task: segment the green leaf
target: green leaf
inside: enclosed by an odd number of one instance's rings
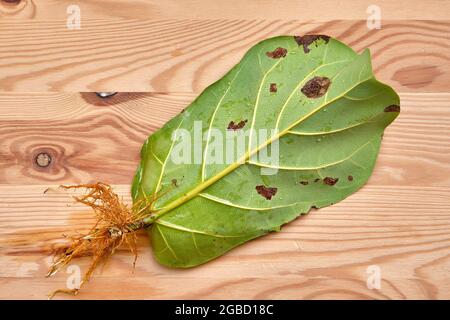
[[[135,201],[156,192],[161,195],[153,205],[152,226],[148,229],[156,258],[164,265],[175,267],[192,267],[210,260],[243,243],[272,231],[279,231],[282,225],[309,211],[311,207],[319,208],[336,203],[359,189],[371,175],[379,149],[384,128],[395,119],[399,111],[399,97],[391,88],[374,79],[368,49],[359,55],[343,43],[325,36],[308,36],[302,37],[282,36],[262,41],[250,49],[239,63],[221,79],[205,89],[189,107],[149,137],[142,148],[141,159],[133,184],[132,194]],[[235,132],[253,132],[244,137],[247,146],[236,151],[232,162],[210,163],[213,156],[212,150],[218,151],[212,127],[224,134],[235,128]],[[184,129],[193,136],[200,133],[206,137],[198,150],[189,156],[190,163],[178,164],[173,161],[174,153],[181,154],[178,144],[182,138],[171,139],[176,129]],[[279,161],[275,165],[259,159],[277,142],[279,146]],[[265,129],[269,132],[265,138],[261,138],[255,133]],[[271,169],[277,174],[263,174],[262,168]],[[225,157],[231,153],[224,148]]]

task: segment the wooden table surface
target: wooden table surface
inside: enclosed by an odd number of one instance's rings
[[[205,0],[80,1],[81,30],[66,29],[67,8],[73,1],[0,1],[0,298],[45,299],[48,292],[66,285],[69,276],[64,271],[49,279],[44,277],[51,259],[47,251],[64,234],[90,225],[92,213],[84,207],[73,203],[69,194],[57,190],[56,185],[102,181],[113,184],[117,192],[130,202],[130,183],[139,160],[139,150],[145,138],[187,105],[209,84],[222,76],[252,45],[265,38],[281,34],[323,33],[340,39],[358,51],[370,47],[376,77],[394,87],[401,97],[401,115],[386,131],[375,170],[366,186],[338,204],[312,212],[283,227],[282,231],[252,241],[207,264],[188,270],[169,269],[155,263],[145,232],[139,234],[139,257],[133,274],[131,254],[121,249],[75,299],[208,299],[314,299],[318,298],[397,299],[450,299],[450,1],[377,1],[382,16],[381,29],[369,30],[366,24],[368,1],[255,1],[228,1],[220,4]],[[381,270],[381,289],[368,289],[367,282],[371,265]],[[36,166],[35,156],[43,151],[53,159],[48,167]],[[92,91],[120,91],[113,98],[101,99]],[[87,267],[87,259],[73,262],[83,270]]]

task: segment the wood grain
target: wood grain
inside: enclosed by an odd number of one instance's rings
[[[117,299],[212,298],[305,299],[324,298],[389,299],[450,298],[450,162],[450,94],[400,93],[402,112],[397,120],[386,131],[374,174],[364,188],[338,204],[312,212],[284,227],[282,232],[269,235],[244,245],[212,262],[194,269],[176,270],[160,266],[153,259],[145,232],[139,235],[139,258],[133,275],[131,254],[121,250],[77,298],[82,299]],[[41,299],[51,290],[64,286],[68,275],[63,272],[50,279],[43,278],[50,260],[48,251],[64,233],[89,226],[92,221],[90,212],[80,205],[71,203],[70,195],[56,188],[58,184],[102,180],[115,184],[115,190],[129,202],[129,183],[138,161],[138,152],[146,136],[180,111],[194,98],[195,94],[120,93],[108,99],[101,99],[92,93],[1,93],[0,98],[0,250],[0,298],[18,298]],[[366,287],[367,269],[371,265],[380,266],[382,274],[381,290],[371,290]],[[54,158],[48,168],[38,168],[34,162],[34,156],[41,151],[48,151]],[[75,262],[83,269],[88,261],[82,259]]]
[[[191,94],[120,93],[104,101],[92,93],[43,93],[35,94],[5,93],[0,95],[0,134],[2,147],[0,151],[0,183],[20,185],[48,183],[80,183],[100,181],[122,184],[130,183],[139,159],[139,150],[146,137],[187,106],[196,96]],[[378,162],[378,169],[372,176],[371,184],[413,186],[450,186],[450,168],[449,164],[450,144],[449,136],[450,128],[450,94],[418,94],[406,93],[401,95],[402,112],[394,124],[386,130],[383,146]],[[42,169],[35,164],[35,156],[43,151],[48,153],[55,159],[49,166]]]
[[[11,4],[3,0],[0,3],[0,18],[21,20],[26,19],[63,20],[67,18],[66,10],[69,5],[76,4],[80,7],[83,19],[108,19],[117,18],[140,19],[222,19],[286,19],[309,20],[313,19],[323,21],[335,19],[338,9],[340,19],[346,20],[365,19],[370,15],[367,11],[368,7],[375,4],[380,8],[383,19],[395,19],[399,20],[410,19],[432,20],[447,19],[450,8],[450,3],[445,0],[434,0],[422,1],[400,0],[395,1],[385,0],[340,0],[337,8],[336,1],[330,0],[325,0],[313,2],[308,1],[288,0],[279,1],[275,0],[229,0],[219,5],[207,0],[115,0],[84,0],[77,3],[71,0],[16,0]]]
[[[67,30],[66,23],[71,0],[20,0],[0,1],[0,299],[44,299],[51,290],[64,287],[69,274],[62,272],[49,279],[44,277],[51,260],[50,249],[57,244],[62,234],[89,227],[92,222],[92,212],[72,202],[69,194],[57,188],[59,184],[104,181],[114,185],[117,192],[129,202],[129,186],[139,159],[139,150],[145,138],[188,105],[205,87],[218,79],[235,64],[252,45],[265,38],[282,34],[324,33],[338,38],[359,52],[370,47],[376,77],[400,91],[402,111],[398,119],[386,130],[374,173],[365,187],[338,204],[312,212],[283,227],[283,232],[271,234],[246,244],[203,266],[186,270],[168,269],[155,262],[145,232],[139,234],[139,258],[133,274],[132,255],[121,249],[76,299],[254,299],[315,299],[319,298],[394,299],[450,299],[450,62],[450,1],[363,0],[323,1],[230,0],[221,5],[205,0],[86,0],[78,3],[81,9],[81,30]],[[367,268],[372,265],[381,267],[381,290],[367,288]],[[368,30],[368,6],[374,4],[381,9],[381,29]],[[105,100],[88,91],[116,91],[122,92]],[[43,153],[52,159],[45,168],[36,164],[36,156]],[[88,263],[82,259],[75,262],[83,271]]]
[[[64,20],[36,20],[0,21],[0,91],[105,91],[199,92],[216,80],[239,61],[248,48],[265,38],[283,34],[323,33],[338,38],[360,52],[365,48],[371,48],[374,69],[378,77],[404,92],[447,92],[450,79],[450,22],[446,20],[435,21],[411,20],[383,20],[381,30],[368,30],[365,20],[333,20],[324,22],[314,21],[285,20],[173,19],[155,20],[101,19],[97,20],[84,20],[81,30],[68,30]]]
[[[194,269],[176,270],[163,267],[154,262],[145,234],[140,235],[139,259],[132,275],[132,256],[124,251],[116,254],[108,265],[78,297],[82,299],[115,298],[284,298],[290,299],[313,298],[448,298],[450,291],[449,269],[450,265],[450,240],[449,187],[421,187],[375,186],[371,183],[339,204],[315,211],[284,227],[282,232],[266,236],[238,248],[212,262]],[[1,250],[0,298],[42,298],[51,290],[65,285],[67,275],[62,273],[50,279],[43,278],[50,260],[46,255],[48,249],[61,235],[91,225],[90,214],[78,205],[66,205],[70,200],[67,194],[52,189],[43,194],[48,185],[22,186],[4,186],[0,187]],[[381,290],[369,290],[366,286],[366,268],[374,264],[381,268],[383,280]],[[128,195],[128,185],[118,185],[115,190],[124,196]],[[87,264],[86,259],[74,262],[83,269]]]

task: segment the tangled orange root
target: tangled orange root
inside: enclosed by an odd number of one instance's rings
[[[108,184],[97,182],[99,183],[65,186],[60,186],[65,189],[74,189],[87,188],[87,194],[80,196],[74,196],[75,200],[88,206],[94,210],[96,218],[96,222],[92,228],[85,234],[66,237],[70,240],[68,244],[58,249],[55,255],[54,261],[49,270],[47,276],[52,276],[65,266],[73,259],[79,257],[90,256],[91,260],[90,264],[81,281],[80,287],[89,280],[93,272],[99,264],[105,263],[111,255],[113,255],[116,249],[125,244],[134,255],[133,268],[137,258],[137,238],[134,231],[147,227],[143,218],[149,215],[149,210],[151,203],[156,199],[146,199],[131,207],[127,206],[112,189]],[[64,293],[76,295],[81,288],[69,290],[65,289],[58,289],[49,295],[50,299],[59,293]]]

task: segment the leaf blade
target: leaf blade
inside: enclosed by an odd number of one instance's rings
[[[132,193],[134,200],[165,189],[176,179],[179,186],[158,199],[154,207],[158,218],[149,231],[157,259],[163,264],[176,267],[189,267],[211,260],[238,245],[271,231],[278,231],[280,226],[309,211],[311,207],[321,207],[340,201],[361,187],[370,176],[377,156],[384,128],[395,119],[398,113],[384,112],[387,105],[399,103],[398,95],[389,87],[378,82],[373,77],[368,49],[359,55],[339,41],[318,39],[314,44],[310,44],[308,52],[291,37],[284,36],[265,40],[250,49],[243,59],[221,79],[207,88],[184,112],[173,119],[149,138],[142,148],[142,160],[133,183]],[[261,140],[252,131],[244,137],[247,148],[236,153],[233,163],[210,163],[210,150],[217,149],[211,129],[218,128],[219,132],[226,134],[230,123],[239,123],[254,130],[278,128]],[[178,164],[167,161],[176,151],[174,136],[175,128],[183,129],[188,134],[195,134],[196,129],[206,135],[198,154],[191,155],[189,164]],[[257,159],[275,142],[280,143],[280,163],[275,166],[252,160],[254,155]],[[326,91],[312,98],[305,88],[316,79],[325,79]],[[276,186],[276,192],[269,201],[254,188],[258,186]],[[263,167],[277,169],[278,173],[272,176],[261,176],[260,171]],[[203,121],[198,128],[196,122],[199,118]]]

